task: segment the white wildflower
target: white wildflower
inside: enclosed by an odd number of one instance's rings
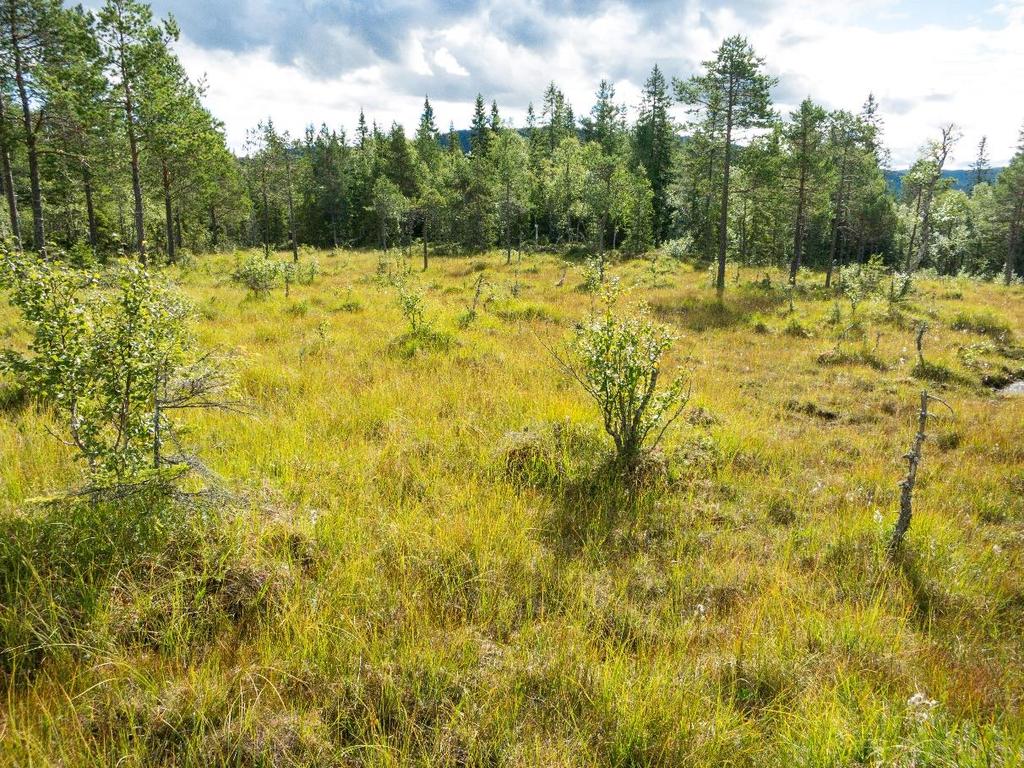
[[[920,723],[926,722],[929,718],[933,709],[938,706],[938,701],[929,698],[925,693],[918,691],[911,696],[907,701],[907,705],[910,711],[911,717]]]

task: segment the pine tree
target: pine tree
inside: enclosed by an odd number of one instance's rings
[[[789,284],[795,285],[798,271],[802,263],[809,199],[814,193],[824,168],[824,128],[827,117],[826,111],[807,98],[801,104],[799,110],[792,112],[784,134],[788,149],[787,157],[792,182],[795,186],[795,205],[794,242],[789,274]]]
[[[461,140],[453,122],[450,122],[447,138],[447,149],[450,154],[457,155],[462,155],[462,149]]]
[[[110,166],[111,148],[117,143],[118,133],[108,106],[108,87],[101,52],[94,34],[92,15],[77,7],[60,14],[54,21],[60,24],[50,32],[60,39],[60,61],[50,67],[45,76],[46,103],[42,107],[48,118],[42,123],[45,140],[50,144],[49,167],[55,181],[51,186],[69,208],[66,220],[77,219],[77,194],[72,179],[79,179],[84,200],[87,240],[95,255],[99,246],[99,228],[96,202],[97,176],[104,176],[104,169]],[[76,239],[69,229],[68,241]]]
[[[414,198],[418,192],[416,160],[401,124],[393,122],[387,140],[386,175],[396,186],[406,198]]]
[[[8,218],[12,236],[16,248],[21,249],[22,245],[22,239],[20,217],[13,171],[14,137],[15,132],[10,124],[8,114],[12,111],[7,100],[7,84],[0,73],[0,174],[0,183],[3,187],[8,211]]]
[[[141,179],[140,156],[143,127],[140,122],[140,100],[146,99],[145,79],[157,62],[164,61],[163,56],[170,41],[176,39],[179,31],[171,18],[155,26],[150,7],[136,0],[106,0],[98,15],[97,36],[110,62],[114,88],[123,113],[127,137],[134,203],[135,233],[135,247],[141,262],[146,263],[146,249],[143,192]]]
[[[1004,265],[1004,283],[1009,286],[1012,282],[1016,264],[1019,263],[1024,244],[1024,128],[1022,128],[1017,152],[1008,165],[1000,174],[996,182],[995,189],[1000,221],[1005,222],[1006,228],[1006,247]]]
[[[546,143],[548,155],[552,154],[559,145],[564,137],[570,133],[567,129],[568,119],[567,108],[564,95],[552,80],[543,96],[542,118],[544,122],[542,130],[546,137]]]
[[[0,65],[13,81],[21,113],[21,137],[25,144],[30,181],[33,222],[33,248],[40,253],[45,253],[45,229],[43,215],[43,197],[40,172],[40,154],[39,139],[44,112],[40,111],[37,118],[33,105],[46,99],[45,86],[45,73],[52,62],[58,58],[51,29],[60,25],[61,6],[59,0],[1,0],[0,5]],[[18,218],[13,215],[12,223]]]
[[[734,130],[768,126],[775,116],[771,108],[770,89],[777,83],[776,79],[764,74],[764,60],[757,56],[745,38],[737,35],[726,39],[715,53],[715,58],[703,63],[705,75],[691,77],[686,83],[677,83],[677,91],[681,100],[689,106],[691,113],[703,116],[705,122],[710,121],[721,126],[722,179],[720,212],[718,226],[718,268],[716,288],[720,296],[724,291],[726,259],[729,239],[728,229],[730,193],[730,172],[732,163]]]

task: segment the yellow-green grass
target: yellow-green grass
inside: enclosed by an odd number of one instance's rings
[[[640,259],[609,270],[681,335],[670,361],[692,370],[693,401],[662,447],[668,474],[635,493],[601,475],[606,444],[593,406],[549,356],[592,306],[580,269],[553,256],[440,258],[406,278],[424,290],[430,322],[452,339],[447,348],[410,352],[394,289],[377,279],[378,253],[317,254],[323,271],[314,283],[257,300],[228,280],[232,256],[203,256],[190,269],[167,272],[197,305],[199,342],[233,354],[239,385],[253,414],[196,414],[188,439],[235,499],[182,521],[129,508],[61,515],[25,502],[76,484],[80,470],[57,439],[58,422],[32,399],[8,398],[0,414],[0,504],[8,533],[37,541],[8,583],[1,621],[29,628],[19,667],[0,672],[0,766],[411,765],[1018,765],[1024,762],[1024,555],[1024,398],[1000,398],[989,385],[1012,378],[1023,368],[1024,290],[953,280],[919,280],[908,304],[892,311],[882,299],[851,306],[821,291],[815,274],[795,293],[752,285],[762,274],[742,274],[719,305],[703,271],[682,263],[664,275]],[[915,497],[915,515],[904,554],[892,563],[884,553],[924,386],[950,404],[955,416],[936,404]],[[25,340],[12,309],[0,308],[0,330],[14,346]],[[927,319],[924,369],[916,368],[915,323]],[[486,282],[476,320],[464,318],[480,274]],[[85,608],[61,590],[89,596]],[[533,460],[543,471],[517,471]]]

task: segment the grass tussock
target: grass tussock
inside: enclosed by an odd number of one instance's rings
[[[720,301],[687,263],[667,260],[654,281],[646,260],[622,261],[607,269],[681,336],[666,363],[691,371],[694,397],[656,452],[624,474],[590,402],[558,370],[548,355],[590,311],[593,294],[570,289],[581,278],[554,255],[535,254],[506,267],[504,254],[435,259],[416,283],[416,310],[430,321],[412,330],[392,287],[375,278],[377,254],[341,251],[324,259],[316,281],[250,298],[247,286],[230,282],[231,256],[200,256],[201,267],[170,273],[199,310],[199,342],[232,352],[251,415],[195,412],[186,425],[200,455],[223,481],[230,503],[184,507],[157,496],[120,503],[33,504],[80,479],[51,411],[7,379],[0,387],[0,766],[562,766],[787,765],[1018,766],[1024,745],[1020,626],[1024,621],[1023,398],[992,398],[987,379],[1020,370],[1013,340],[1024,333],[1024,308],[1016,288],[921,279],[896,321],[881,306],[863,305],[853,332],[831,293],[808,283],[790,293],[782,275],[731,285]],[[920,391],[926,385],[952,406],[932,423],[917,484],[914,523],[900,559],[885,556]],[[15,347],[25,341],[13,311],[0,306],[0,330]],[[471,280],[517,290],[472,305]],[[922,319],[930,324],[920,369],[913,336]]]

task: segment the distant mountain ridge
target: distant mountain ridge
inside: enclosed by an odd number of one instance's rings
[[[943,178],[953,179],[953,188],[968,192],[974,186],[974,171],[970,169],[943,170]],[[885,171],[886,180],[891,190],[898,196],[901,191],[903,178],[910,169],[899,169]],[[988,183],[994,183],[1003,168],[992,168],[988,174]]]

